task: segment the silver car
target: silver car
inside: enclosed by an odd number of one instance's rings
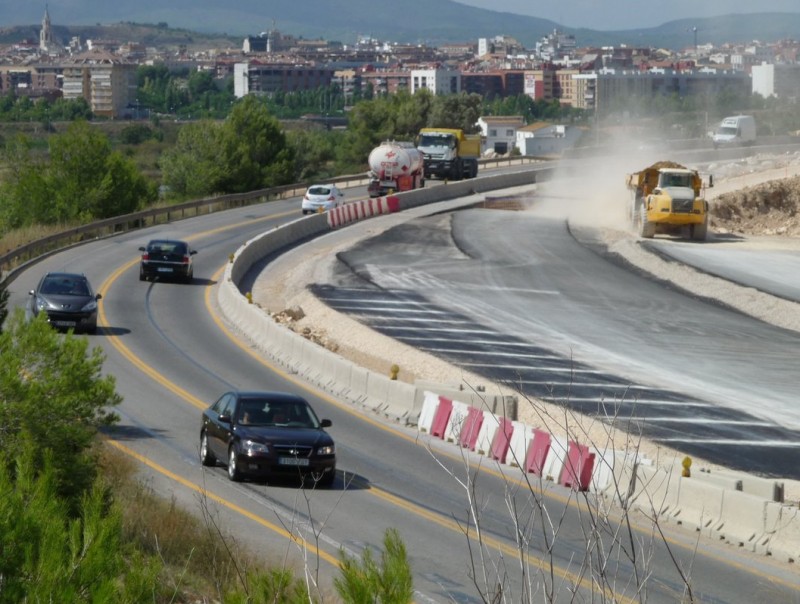
[[[320,185],[313,185],[307,189],[302,201],[302,214],[314,213],[320,211],[326,211],[344,204],[344,194],[337,186],[330,184],[324,184]]]

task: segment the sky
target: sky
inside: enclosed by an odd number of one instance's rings
[[[461,3],[485,9],[531,16],[552,20],[566,27],[575,28],[583,27],[600,30],[616,30],[654,27],[673,20],[696,17],[711,17],[735,13],[739,14],[773,12],[783,12],[800,13],[800,0],[667,0],[661,3],[650,0],[559,0],[555,1],[509,0],[455,0]]]

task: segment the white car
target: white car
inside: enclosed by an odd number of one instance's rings
[[[334,185],[330,184],[324,184],[322,185],[313,185],[307,189],[302,201],[302,213],[305,214],[329,210],[344,204],[344,193]]]

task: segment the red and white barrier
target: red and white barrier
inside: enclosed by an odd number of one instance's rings
[[[331,229],[335,229],[364,219],[379,215],[394,213],[400,211],[400,199],[395,196],[388,196],[350,202],[327,211],[328,223]]]
[[[594,476],[597,467],[602,468],[602,463],[595,463],[599,453],[595,448],[583,445],[563,437],[556,437],[545,431],[445,397],[426,391],[418,423],[418,430],[489,457],[501,463],[521,468],[525,472],[576,490],[585,491],[597,486],[596,481],[606,482],[610,479],[605,470],[601,469],[596,473],[603,476]]]

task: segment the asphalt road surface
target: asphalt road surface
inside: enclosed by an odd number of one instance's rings
[[[517,387],[522,393],[557,403],[608,422],[623,423],[651,439],[732,468],[780,477],[800,478],[800,424],[798,335],[688,295],[629,269],[611,257],[576,240],[565,222],[528,212],[471,209],[417,220],[375,236],[339,255],[341,268],[329,284],[318,284],[314,292],[332,307],[347,313],[383,333],[499,383]],[[758,264],[753,256],[748,265],[738,253],[728,260],[741,273]],[[681,246],[684,256],[712,251],[710,246]]]
[[[99,335],[88,338],[92,346],[101,346],[108,357],[103,369],[115,376],[124,401],[119,409],[123,422],[108,434],[110,444],[140,462],[143,476],[155,491],[208,518],[268,560],[306,572],[329,593],[340,550],[359,556],[367,547],[380,551],[386,528],[397,528],[410,553],[418,602],[482,602],[481,594],[502,586],[505,602],[543,601],[547,596],[597,598],[601,590],[618,601],[639,600],[638,591],[646,586],[649,602],[676,602],[687,594],[682,578],[690,574],[695,601],[724,602],[798,598],[795,570],[715,543],[697,543],[694,536],[665,527],[666,541],[653,532],[653,526],[600,509],[601,504],[552,485],[520,484],[503,475],[501,467],[418,438],[415,430],[391,425],[309,387],[255,353],[242,334],[233,334],[213,304],[214,286],[230,254],[247,239],[299,214],[298,199],[201,217],[92,242],[50,256],[24,270],[10,286],[11,307],[25,305],[28,291],[45,270],[84,271],[102,294]],[[336,483],[331,490],[303,489],[296,482],[229,483],[223,468],[203,469],[197,457],[201,410],[229,388],[286,390],[306,395],[320,416],[332,419],[339,460]],[[507,259],[492,261],[491,245],[485,260],[462,273],[455,269],[468,263],[446,258],[450,295],[464,287],[481,291],[488,282],[498,289],[488,302],[480,302],[474,321],[487,316],[492,330],[509,320],[507,313],[523,313],[522,343],[532,341],[550,356],[565,356],[577,325],[588,326],[581,351],[607,343],[601,332],[589,338],[591,317],[568,321],[568,309],[592,308],[596,299],[605,299],[594,315],[612,315],[613,277],[584,296],[564,296],[569,281],[544,268],[559,255],[573,253],[588,261],[579,245],[572,251],[553,233],[554,251],[540,250],[539,271],[518,273]],[[138,247],[153,237],[189,238],[198,250],[192,284],[138,281]],[[434,306],[469,315],[473,303],[433,299]],[[477,239],[467,224],[456,236],[465,245]],[[624,381],[596,376],[612,388],[624,388]],[[507,297],[520,307],[499,308],[498,299]],[[564,311],[545,305],[561,294]],[[530,365],[528,361],[498,357],[503,363]],[[781,346],[784,333],[769,333]],[[521,306],[526,299],[537,303],[533,309]],[[622,336],[635,341],[632,330],[624,330]],[[629,284],[632,291],[643,287],[637,280]],[[486,357],[474,353],[474,362],[486,362]],[[435,272],[435,258],[426,272]]]

